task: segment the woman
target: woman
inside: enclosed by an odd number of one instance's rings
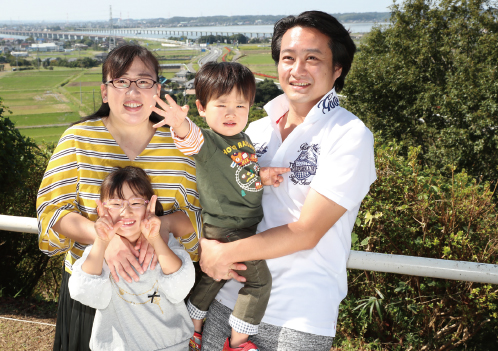
[[[351,234],[361,202],[375,178],[372,134],[358,118],[339,106],[337,94],[342,88],[353,59],[355,46],[346,29],[333,17],[323,12],[309,11],[296,16],[289,16],[276,23],[272,40],[272,56],[277,65],[280,85],[285,93],[264,106],[269,116],[251,124],[247,131],[256,147],[261,167],[290,167],[291,171],[285,174],[283,183],[277,188],[265,187],[263,197],[264,218],[258,226],[258,234],[246,239],[223,244],[208,240],[201,240],[201,268],[214,279],[241,278],[231,269],[240,269],[240,261],[266,259],[272,276],[272,288],[269,302],[258,334],[250,338],[262,351],[278,350],[327,351],[332,347],[340,301],[346,296],[347,286],[346,265],[351,245]],[[202,340],[202,351],[229,351],[233,349],[223,347],[223,340],[231,334],[228,321],[240,284],[230,280],[218,294],[208,313]]]
[[[93,222],[97,219],[96,204],[102,181],[115,167],[136,166],[145,170],[164,209],[165,215],[161,217],[161,234],[166,241],[170,232],[179,237],[193,260],[197,260],[197,234],[201,229],[200,210],[196,188],[195,163],[175,148],[169,128],[152,128],[153,124],[162,119],[150,109],[155,105],[154,96],[160,94],[160,87],[157,82],[159,67],[157,59],[146,49],[137,45],[124,45],[111,51],[103,65],[102,104],[97,112],[69,128],[62,136],[46,170],[38,195],[37,206],[40,249],[49,255],[54,255],[67,252],[60,293],[54,350],[88,350],[95,310],[85,306],[71,299],[67,287],[72,265],[82,254],[86,245],[92,243],[96,236]],[[136,272],[141,273],[148,267],[152,253],[145,240],[133,248],[118,236],[110,242],[105,257],[114,279],[119,281],[119,275],[129,282],[140,279]],[[154,259],[149,269],[154,268],[158,259]]]

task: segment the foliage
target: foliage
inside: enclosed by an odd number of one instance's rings
[[[34,159],[34,155],[32,151],[36,146],[30,139],[23,137],[19,131],[15,127],[11,120],[3,115],[6,110],[0,97],[0,163],[3,167],[0,167],[0,194],[3,194],[18,186],[22,183],[22,179],[27,176],[27,170],[26,165],[30,164]]]
[[[452,177],[446,177],[436,170],[423,165],[419,162],[420,148],[408,147],[408,157],[400,156],[403,145],[392,142],[379,142],[380,137],[376,136],[376,157],[377,179],[362,204],[352,236],[352,249],[373,252],[495,264],[497,260],[498,240],[496,234],[496,224],[498,220],[498,210],[492,199],[495,187],[491,183],[479,182],[464,172],[457,173],[450,170]],[[350,270],[348,295],[341,305],[337,343],[349,339],[362,339],[366,342],[380,341],[387,350],[447,350],[467,345],[476,337],[487,335],[488,348],[484,348],[484,341],[474,350],[497,350],[498,318],[497,287],[493,285],[373,272]]]
[[[257,82],[256,87],[255,103],[259,106],[263,106],[268,102],[278,96],[282,94],[282,91],[275,85],[273,81],[265,78],[263,81]]]
[[[238,40],[238,44],[246,44],[248,41],[250,39],[242,34],[234,34],[229,36],[219,35],[220,34],[213,35],[212,34],[208,35],[202,36],[198,39],[200,43],[210,43],[212,44],[217,42],[221,43],[225,43],[225,41],[228,43],[233,43],[234,40]]]
[[[1,158],[0,162],[3,166],[0,170],[0,214],[29,217],[36,217],[36,200],[38,189],[50,156],[53,146],[40,149],[28,138],[22,136],[7,117],[1,115],[4,109],[0,101],[0,118]],[[0,231],[0,255],[2,259],[0,265],[0,295],[16,296],[21,295],[30,296],[41,278],[45,276],[44,280],[52,297],[56,297],[57,285],[60,280],[61,263],[60,259],[50,259],[39,250],[37,236],[32,234],[23,234],[4,231]]]
[[[74,68],[90,68],[99,66],[99,61],[91,58],[89,57],[79,58],[73,61],[69,61],[65,59],[62,59],[58,57],[56,60],[49,61],[50,66],[60,66]]]
[[[476,178],[483,175],[485,180],[498,179],[498,134],[496,130],[498,126],[498,23],[495,10],[497,2],[492,0],[407,0],[402,4],[393,4],[392,9],[391,26],[374,28],[361,45],[344,89],[344,94],[348,98],[345,107],[362,118],[373,131],[381,131],[385,137],[406,141],[409,146],[421,145],[422,158],[425,163],[432,166],[455,165],[459,171],[465,169]]]

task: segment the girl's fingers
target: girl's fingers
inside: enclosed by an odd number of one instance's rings
[[[97,208],[97,212],[99,216],[100,217],[104,216],[104,207],[102,203],[99,199],[96,200]]]
[[[120,220],[120,221],[117,222],[113,225],[112,230],[113,233],[116,233],[119,229],[123,223],[124,222]]]
[[[155,215],[155,211],[157,198],[157,195],[153,195],[150,200],[149,205],[148,211],[151,215]]]

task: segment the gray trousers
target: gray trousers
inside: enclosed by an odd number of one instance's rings
[[[248,337],[252,342],[257,345],[260,351],[329,351],[333,343],[333,337],[323,336],[302,332],[287,328],[276,326],[262,322],[259,327],[259,334]],[[224,342],[231,334],[231,328],[227,321],[232,310],[217,301],[214,301],[209,310],[206,321],[204,325],[202,341],[202,351],[222,351]]]
[[[247,323],[255,326],[259,325],[264,315],[271,291],[271,275],[265,261],[263,260],[242,262],[247,266],[247,270],[239,271],[235,271],[240,275],[246,278],[245,286],[240,289],[236,304],[233,312],[233,316]],[[203,273],[201,279],[194,289],[190,297],[190,302],[198,309],[202,311],[208,311],[209,307],[214,300],[219,291],[227,281],[225,280],[218,282]],[[235,241],[249,237],[255,234],[257,225],[242,229],[224,228],[213,226],[208,224],[204,224],[204,237],[208,239],[214,239],[224,242],[230,242]],[[253,334],[250,331],[246,334]]]

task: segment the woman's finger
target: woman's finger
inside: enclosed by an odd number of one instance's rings
[[[158,258],[157,255],[153,254],[151,263],[150,268],[152,270],[154,270],[158,262]]]
[[[144,269],[144,271],[147,269],[143,267],[143,263],[146,257],[148,246],[149,248],[149,244],[148,241],[144,239],[145,240],[141,240],[141,244],[140,249],[139,247],[140,252],[138,260],[141,265],[142,265],[142,269]],[[142,236],[142,234],[140,238],[144,237]]]
[[[155,253],[154,249],[152,245],[148,245],[147,249],[143,251],[146,251],[145,259],[142,265],[143,270],[146,271],[153,257],[155,257],[154,253]],[[155,266],[155,263],[154,266],[151,264],[151,270],[153,270]]]

